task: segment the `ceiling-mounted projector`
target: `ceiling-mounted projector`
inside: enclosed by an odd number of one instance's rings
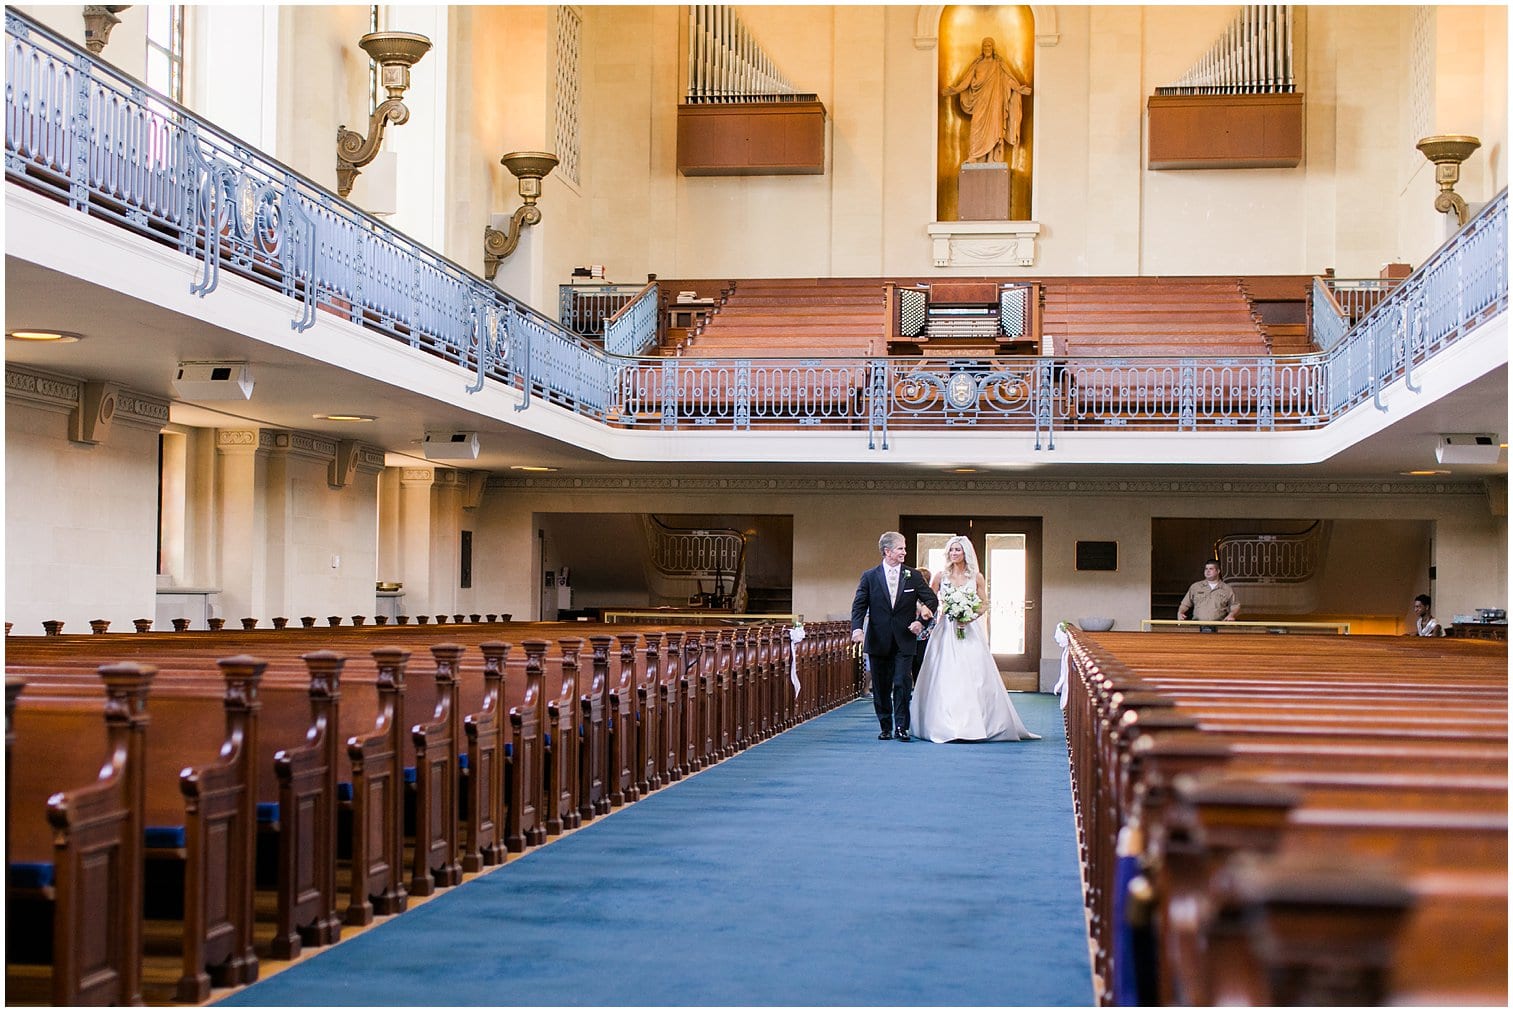
[[[186,361],[178,363],[175,377],[172,385],[180,398],[191,401],[220,400],[250,400],[255,384],[248,364],[243,362]]]
[[[1496,464],[1500,459],[1501,448],[1498,438],[1492,434],[1440,434],[1435,453],[1438,462],[1444,464]]]
[[[472,460],[477,458],[479,451],[479,440],[477,432],[455,431],[451,432],[429,432],[425,434],[423,445],[424,454],[427,459],[438,460]]]

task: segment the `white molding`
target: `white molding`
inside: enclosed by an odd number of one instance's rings
[[[1035,265],[1038,257],[1037,239],[1042,227],[1039,223],[1027,221],[958,221],[954,222],[934,222],[926,225],[926,231],[932,239],[932,262],[935,267],[1030,267]]]

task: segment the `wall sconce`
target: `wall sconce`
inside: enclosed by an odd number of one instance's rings
[[[85,29],[85,45],[90,52],[97,55],[101,53],[107,44],[111,31],[121,20],[115,15],[129,8],[130,5],[85,5],[83,9],[83,18]]]
[[[1435,179],[1441,189],[1434,200],[1434,208],[1441,213],[1455,212],[1460,225],[1466,225],[1469,215],[1467,205],[1463,198],[1453,190],[1459,179],[1461,163],[1480,147],[1479,137],[1464,135],[1437,135],[1422,139],[1415,145],[1435,167]]]
[[[359,44],[380,66],[380,82],[387,90],[388,96],[371,114],[367,137],[347,129],[344,124],[338,127],[338,157],[337,166],[338,192],[343,198],[349,195],[360,168],[373,160],[381,147],[384,127],[389,120],[399,126],[408,121],[409,111],[401,99],[410,82],[409,68],[420,60],[431,47],[431,41],[423,35],[391,31],[369,33],[359,38]]]
[[[518,245],[523,227],[539,223],[542,215],[535,203],[541,193],[541,181],[558,163],[558,157],[551,153],[526,151],[507,154],[500,161],[518,180],[518,190],[525,203],[512,214],[508,234],[486,225],[484,239],[484,256],[485,278],[492,281],[495,277],[500,263],[514,252]]]

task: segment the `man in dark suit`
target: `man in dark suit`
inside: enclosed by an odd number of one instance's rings
[[[912,694],[912,661],[919,646],[918,637],[923,628],[919,604],[924,603],[924,619],[938,606],[938,597],[918,572],[905,565],[906,547],[902,534],[890,530],[878,540],[883,562],[862,574],[853,603],[851,621],[853,643],[864,642],[872,674],[874,708],[881,726],[880,740],[910,741],[909,706]]]

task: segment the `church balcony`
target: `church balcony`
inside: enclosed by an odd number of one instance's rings
[[[1315,462],[1460,387],[1499,372],[1506,383],[1507,195],[1502,192],[1416,271],[1320,352],[1302,355],[1098,357],[891,357],[699,359],[613,354],[527,305],[21,16],[7,12],[6,165],[9,261],[61,292],[109,292],[101,298],[148,300],[161,312],[196,319],[218,330],[219,358],[234,334],[238,357],[282,356],[289,363],[324,363],[377,399],[413,394],[449,409],[625,460],[823,460],[938,460],[941,436],[975,459],[1105,463]],[[103,340],[89,349],[96,377],[163,394],[170,360],[188,354],[154,347],[151,326],[112,358]],[[609,348],[643,350],[661,314],[632,302],[604,327]],[[27,285],[8,286],[14,307]],[[8,360],[34,365],[19,348]]]

